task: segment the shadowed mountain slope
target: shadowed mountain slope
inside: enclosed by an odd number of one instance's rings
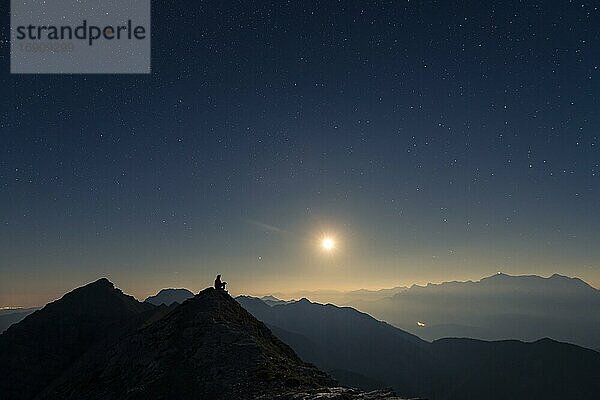
[[[94,344],[125,332],[135,324],[136,316],[152,313],[155,307],[149,304],[141,303],[131,296],[125,295],[106,279],[102,279],[76,289],[66,294],[60,299],[29,315],[20,322],[13,325],[0,335],[0,391],[2,399],[25,399],[30,398],[39,392]]]
[[[387,400],[398,399],[391,391],[362,392],[354,389],[335,387],[335,381],[312,365],[304,362],[266,327],[226,293],[209,288],[180,304],[154,306],[125,295],[106,279],[100,280],[74,290],[13,326],[0,336],[0,392],[2,400],[57,399],[116,399],[183,399],[306,399],[325,398],[345,400],[360,399]]]
[[[237,300],[259,319],[272,326],[272,330],[295,349],[303,359],[312,362],[346,384],[350,383],[347,378],[348,374],[361,375],[386,384],[402,390],[403,395],[419,395],[419,388],[433,386],[437,378],[437,370],[430,348],[430,344],[417,337],[348,307],[338,307],[330,304],[324,305],[310,302],[306,298],[291,304],[268,306],[259,299],[240,295]],[[371,386],[355,385],[367,390]]]
[[[299,359],[291,348],[284,344],[226,293],[209,288],[175,308],[162,318],[141,328],[104,352],[96,352],[88,355],[44,392],[43,398],[54,399],[167,399],[200,398],[204,399],[223,398],[247,399],[270,393],[277,393],[285,388],[314,388],[331,386],[334,382],[322,372]]]
[[[549,339],[544,339],[529,343],[513,340],[488,342],[472,339],[440,339],[432,343],[437,359],[445,365],[446,384],[443,393],[439,394],[438,398],[450,400],[475,399],[588,399],[596,397],[600,389],[600,355],[592,350],[569,344],[562,343]]]

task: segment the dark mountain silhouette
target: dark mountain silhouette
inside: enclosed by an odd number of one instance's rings
[[[490,340],[515,339],[532,341],[546,337],[591,348],[600,347],[600,292],[580,279],[567,277],[555,274],[547,278],[536,276],[512,276],[504,274],[496,274],[476,282],[448,282],[423,286],[416,285],[387,297],[374,300],[368,296],[363,299],[356,298],[344,303],[428,340],[433,340],[445,337],[466,337]]]
[[[185,288],[181,288],[177,289],[170,288],[168,289],[161,289],[156,295],[146,298],[144,301],[158,306],[162,304],[169,306],[174,303],[182,303],[186,300],[190,298],[194,297],[194,293]]]
[[[543,339],[532,343],[526,343],[513,340],[488,342],[472,339],[441,339],[432,343],[436,356],[446,367],[447,385],[443,390],[440,398],[456,400],[463,399],[588,399],[596,397],[600,387],[600,354],[588,349],[547,339]]]
[[[194,296],[194,293],[185,288],[177,289],[169,289],[161,289],[156,295],[146,298],[145,302],[158,306],[162,304],[169,306],[175,303],[181,304],[184,301]],[[11,325],[20,321],[30,314],[41,308],[35,307],[33,308],[6,310],[1,310],[0,315],[0,333],[6,330]]]
[[[164,317],[140,329],[120,342],[108,352],[96,353],[84,358],[71,370],[44,392],[44,398],[69,399],[98,398],[115,399],[244,398],[250,398],[269,393],[276,393],[288,387],[313,388],[333,385],[333,381],[316,368],[301,361],[291,349],[274,336],[266,327],[247,312],[225,292],[209,288],[175,308]]]
[[[302,361],[293,350],[272,334],[266,326],[251,315],[226,293],[209,288],[180,304],[155,306],[148,303],[141,303],[117,289],[105,278],[71,292],[9,328],[0,338],[1,364],[0,389],[1,399],[150,399],[311,399],[325,396],[332,399],[360,399],[387,400],[396,398],[390,391],[379,391],[368,394],[349,388],[335,387],[335,381],[315,367]]]
[[[428,340],[434,340],[446,337],[464,337],[491,340],[514,339],[532,341],[546,337],[595,349],[600,347],[600,303],[598,291],[579,279],[556,275],[546,278],[535,276],[511,276],[504,274],[497,274],[477,282],[450,282],[420,286],[415,285],[409,289],[401,287],[376,291],[362,290],[347,292],[320,291],[304,292],[313,300],[351,306]],[[0,331],[28,315],[12,311],[0,313]],[[266,296],[262,299],[270,306],[290,302],[271,296]],[[185,297],[182,292],[182,297],[173,300],[181,303]],[[173,301],[165,298],[164,303],[168,304]]]
[[[0,337],[0,391],[2,399],[29,399],[38,393],[95,344],[108,338],[118,336],[128,331],[136,321],[136,316],[152,313],[155,307],[149,304],[140,303],[132,297],[125,295],[106,279],[101,279],[65,294],[62,298],[27,316],[20,322],[9,327]]]
[[[268,306],[255,298],[239,297],[238,301],[259,319],[267,323],[280,338],[294,348],[300,356],[327,371],[345,384],[352,385],[352,373],[394,387],[398,393],[408,396],[421,396],[433,399],[530,399],[534,398],[553,399],[591,398],[600,388],[600,354],[583,348],[546,339],[531,343],[512,341],[489,342],[466,339],[444,339],[429,343],[403,331],[350,308],[312,303],[305,299],[292,304]],[[358,378],[354,385],[367,389]]]

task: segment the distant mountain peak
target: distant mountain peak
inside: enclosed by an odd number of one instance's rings
[[[555,273],[548,277],[544,277],[540,275],[532,274],[513,275],[502,272],[498,272],[492,275],[482,278],[481,281],[487,280],[502,279],[541,279],[539,280],[546,279],[560,279],[564,278],[569,279],[573,279],[573,278],[562,275]]]
[[[281,300],[271,295],[268,295],[260,297],[261,300],[268,300],[275,301],[279,301]]]
[[[536,275],[513,275],[507,274],[503,272],[498,272],[496,273],[491,275],[480,279],[480,282],[490,280],[504,280],[516,278],[522,278],[533,277]]]
[[[156,305],[162,305],[160,304],[170,305],[174,303],[182,303],[189,298],[194,297],[194,293],[188,289],[182,288],[164,288],[159,291],[156,295],[147,297],[144,301]]]
[[[533,274],[527,275],[512,275],[500,272],[481,279],[480,283],[493,282],[501,282],[505,283],[518,282],[536,282],[540,284],[545,284],[552,283],[559,284],[566,287],[576,287],[596,290],[589,284],[577,277],[571,277],[555,273],[548,277],[545,277]]]

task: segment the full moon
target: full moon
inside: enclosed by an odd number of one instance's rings
[[[335,241],[330,237],[324,237],[321,242],[321,247],[326,251],[332,251],[335,247]]]

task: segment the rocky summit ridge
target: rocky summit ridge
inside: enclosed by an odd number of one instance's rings
[[[292,349],[275,337],[267,327],[248,312],[226,292],[208,288],[179,304],[155,306],[147,302],[143,303],[115,288],[111,282],[104,278],[72,291],[22,320],[0,335],[0,397],[4,400],[59,399],[102,400],[273,399],[334,399],[391,400],[397,398],[389,390],[366,392],[339,386],[336,381],[314,366],[301,360]]]
[[[276,393],[286,388],[314,388],[334,385],[333,381],[317,368],[300,360],[292,350],[284,344],[226,293],[209,288],[178,306],[161,318],[141,327],[134,333],[124,338],[104,351],[96,351],[86,355],[66,374],[43,393],[43,398],[70,399],[124,399],[251,398],[270,393]]]

